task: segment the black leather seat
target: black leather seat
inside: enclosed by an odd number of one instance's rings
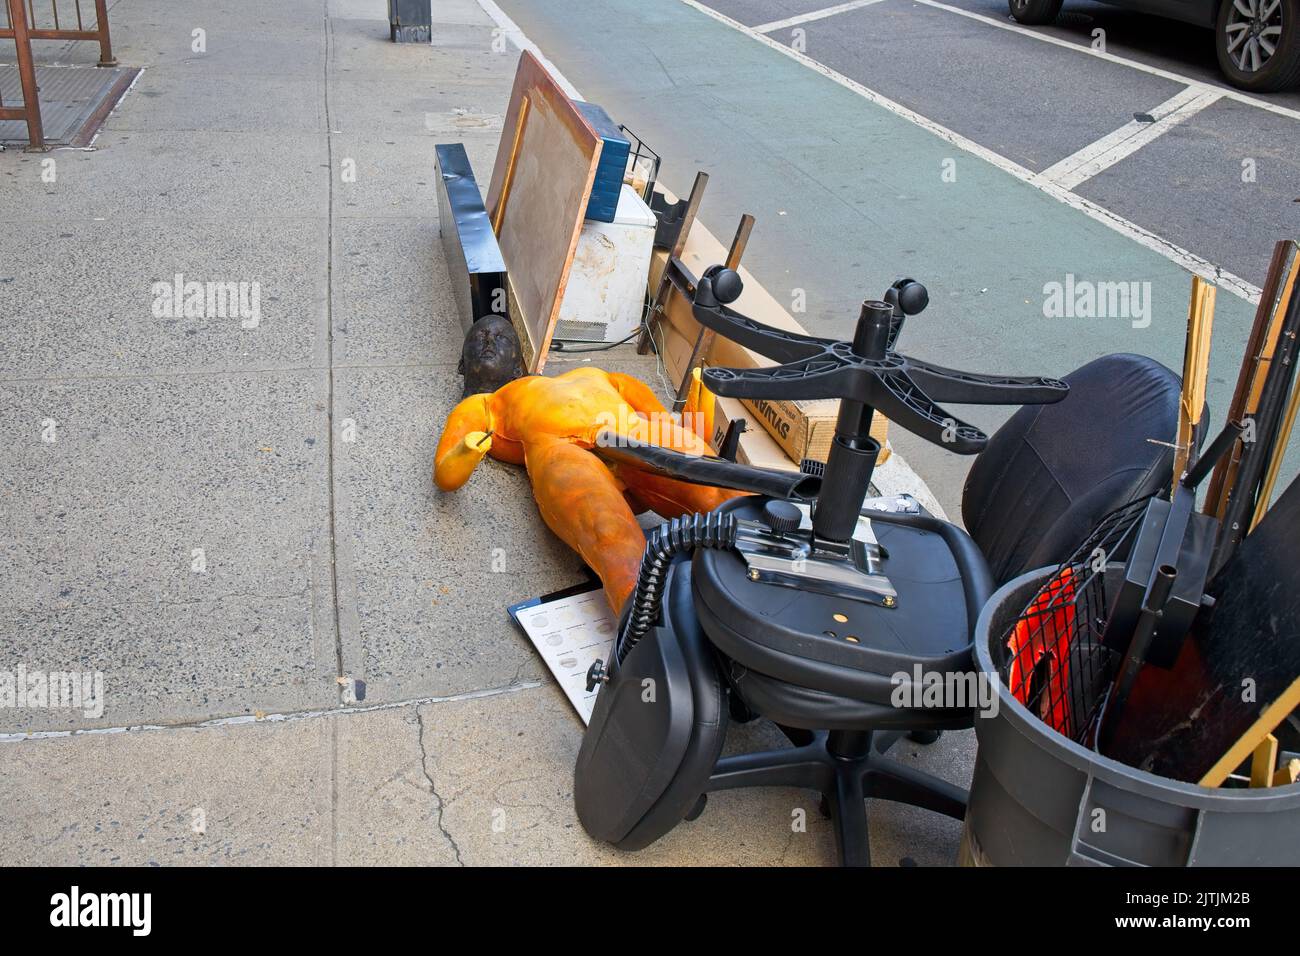
[[[971,535],[930,516],[882,515],[872,518],[879,542],[890,552],[885,570],[898,591],[898,607],[889,609],[856,602],[851,612],[841,600],[785,588],[745,589],[745,564],[733,551],[701,550],[694,556],[694,603],[703,630],[718,652],[734,696],[732,715],[767,717],[782,727],[796,746],[785,750],[722,758],[712,776],[708,790],[761,785],[807,786],[822,791],[834,822],[843,863],[869,863],[864,796],[898,800],[959,817],[964,816],[964,790],[889,760],[882,753],[899,732],[971,727],[974,710],[949,707],[899,708],[890,699],[898,672],[970,673],[971,633],[981,607],[996,586],[1026,570],[1063,561],[1106,512],[1170,485],[1180,394],[1179,377],[1152,359],[1123,353],[1095,360],[1068,376],[1070,395],[1057,404],[1022,408],[997,432],[973,466],[963,492],[963,515]],[[739,600],[746,611],[744,624],[726,610]],[[801,621],[799,626],[768,626],[767,617]],[[850,620],[832,624],[836,613]],[[763,625],[750,627],[756,613]]]
[[[1156,360],[1134,354],[1113,354],[1092,361],[1064,378],[1071,388],[1068,398],[1059,404],[1021,407],[994,435],[973,464],[963,490],[962,513],[965,526],[987,560],[997,587],[1026,570],[1056,564],[1081,542],[1107,512],[1120,505],[1170,487],[1174,450],[1170,444],[1176,436],[1181,386],[1180,378]]]

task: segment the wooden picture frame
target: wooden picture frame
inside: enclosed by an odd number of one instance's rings
[[[520,57],[500,143],[485,203],[507,270],[510,316],[519,336],[527,372],[540,373],[554,332],[599,161],[602,140],[534,54],[524,50]]]

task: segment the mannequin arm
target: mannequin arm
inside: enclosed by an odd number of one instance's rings
[[[489,406],[491,395],[484,393],[465,398],[454,408],[447,420],[435,455],[434,482],[442,491],[453,491],[465,484],[474,469],[491,447],[492,419]]]

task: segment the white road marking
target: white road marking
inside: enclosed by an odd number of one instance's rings
[[[1130,155],[1221,98],[1222,90],[1206,90],[1189,87],[1150,111],[1153,122],[1143,122],[1135,119],[1109,134],[1086,146],[1038,174],[1039,179],[1053,183],[1069,191]]]
[[[562,73],[545,55],[541,50],[493,0],[477,0],[478,4],[498,26],[504,36],[519,50],[531,52],[556,80],[567,96],[572,99],[581,100],[581,95]]]
[[[866,87],[809,57],[716,11],[697,0],[679,0],[684,4],[740,32],[815,71],[869,101],[923,128],[957,148],[976,156],[1003,171],[1037,188],[1063,203],[1102,223],[1187,270],[1217,284],[1221,288],[1253,304],[1257,304],[1262,293],[1260,288],[1193,253],[1054,183],[1040,179],[1036,173]],[[1216,87],[1188,82],[1193,85],[1228,94]]]
[[[883,0],[853,0],[853,2],[847,2],[823,9],[791,17],[783,20],[773,21],[753,27],[756,32],[765,34],[826,18],[881,2]]]
[[[1004,30],[1020,34],[1086,55],[1125,66],[1159,77],[1202,90],[1218,92],[1222,97],[1294,119],[1300,119],[1300,111],[1260,99],[1235,89],[1206,82],[1066,40],[1022,26],[1011,21],[1004,21],[966,10],[935,0],[910,0],[916,3],[953,13]]]

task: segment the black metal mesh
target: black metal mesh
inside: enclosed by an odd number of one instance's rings
[[[643,183],[638,195],[649,204],[656,183],[661,161],[659,155],[651,149],[625,125],[620,125],[619,129],[628,138],[630,146],[629,154],[625,170],[625,180],[630,179],[634,187],[639,175]]]
[[[1113,593],[1108,593],[1107,566],[1124,561],[1149,503],[1150,497],[1138,499],[1106,515],[1086,539],[1046,580],[1002,639],[1001,676],[1013,696],[1061,734],[1090,747],[1099,714],[1120,661],[1119,655],[1103,645],[1102,638]]]

